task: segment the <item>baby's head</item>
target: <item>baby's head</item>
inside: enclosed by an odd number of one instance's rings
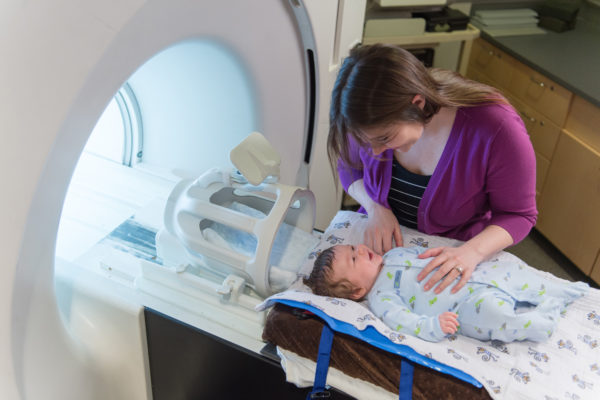
[[[358,301],[364,298],[369,292],[376,280],[382,265],[382,257],[364,245],[353,246],[349,245],[337,245],[322,251],[315,261],[313,269],[309,277],[304,279],[304,283],[317,295],[352,299]]]

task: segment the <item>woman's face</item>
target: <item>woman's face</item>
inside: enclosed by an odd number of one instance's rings
[[[420,138],[423,132],[424,125],[417,122],[399,122],[394,124],[379,128],[371,128],[364,131],[365,135],[371,146],[374,155],[378,155],[387,149],[398,150],[406,153]]]
[[[406,122],[402,121],[381,127],[370,128],[363,131],[372,148],[374,155],[378,155],[387,149],[398,150],[402,152],[407,152],[421,138],[424,128],[424,124],[417,122]],[[422,110],[425,108],[425,100],[422,95],[418,94],[413,97],[411,102]]]

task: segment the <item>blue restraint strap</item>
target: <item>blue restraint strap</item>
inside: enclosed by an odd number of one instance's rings
[[[329,393],[325,391],[326,380],[330,361],[330,356],[334,334],[332,330],[326,322],[323,326],[319,347],[313,389],[307,396],[307,400],[329,397]],[[412,396],[414,364],[405,358],[401,358],[401,370],[399,386],[399,400],[411,400]]]
[[[332,329],[325,323],[323,327],[319,346],[315,376],[312,392],[307,395],[307,400],[324,397],[329,397],[329,393],[325,391],[326,381],[330,358],[331,349],[334,335]]]
[[[401,364],[401,368],[399,388],[399,400],[411,400],[412,398],[413,379],[414,367],[413,363],[409,361],[402,357]]]

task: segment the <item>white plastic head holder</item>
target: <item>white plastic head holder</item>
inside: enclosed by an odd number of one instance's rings
[[[313,193],[299,187],[278,184],[275,179],[264,179],[279,176],[280,156],[260,133],[254,132],[231,151],[231,160],[248,183],[232,170],[215,168],[209,170],[195,180],[184,180],[173,189],[165,208],[164,220],[167,231],[178,239],[185,249],[187,257],[193,264],[209,267],[223,275],[233,274],[242,277],[261,295],[266,297],[274,293],[269,281],[269,260],[274,241],[280,225],[284,222],[308,232],[312,232],[315,220],[315,201]],[[216,223],[222,224],[233,229],[253,234],[257,241],[254,255],[250,256],[210,242],[205,239],[202,231]],[[264,218],[251,216],[227,207],[234,202],[239,202],[267,214]]]
[[[276,181],[279,176],[280,170],[281,157],[266,139],[263,135],[257,132],[253,132],[247,137],[237,146],[230,151],[230,159],[238,170],[251,184],[256,186],[262,183],[267,177],[272,176]]]

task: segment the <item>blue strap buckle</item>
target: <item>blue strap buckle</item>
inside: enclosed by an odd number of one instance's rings
[[[329,391],[325,390],[323,391],[312,393],[310,393],[310,399],[321,399],[328,398],[332,395],[331,394]]]

